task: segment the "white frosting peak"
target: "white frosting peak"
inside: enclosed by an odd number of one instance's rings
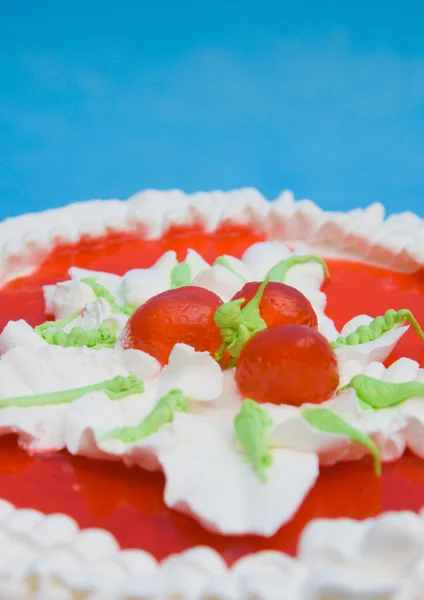
[[[46,314],[51,315],[55,315],[55,319],[62,319],[85,307],[90,302],[92,302],[97,298],[91,287],[87,284],[77,280],[69,280],[71,281],[60,282],[55,285],[49,285],[44,287],[44,294],[46,309]]]
[[[159,396],[163,396],[173,389],[180,389],[187,397],[195,399],[198,401],[212,401],[219,397],[223,388],[223,373],[219,365],[211,356],[208,352],[197,352],[192,348],[184,344],[177,344],[170,353],[168,365],[164,367],[160,377],[160,381],[158,391]]]

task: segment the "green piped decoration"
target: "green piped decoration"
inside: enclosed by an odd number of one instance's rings
[[[347,437],[353,442],[365,447],[372,455],[374,462],[374,471],[377,476],[381,476],[381,458],[378,448],[372,439],[365,434],[351,426],[333,411],[326,409],[312,409],[306,408],[301,413],[302,417],[314,428],[327,433],[343,435]]]
[[[48,344],[65,347],[87,347],[91,349],[113,348],[117,340],[116,334],[111,331],[107,326],[103,325],[97,329],[87,330],[81,327],[75,327],[68,333],[62,330],[82,314],[80,310],[63,319],[55,321],[48,321],[35,327],[34,331],[44,339]]]
[[[174,289],[185,286],[189,285],[191,281],[191,271],[190,267],[186,261],[184,261],[174,266],[171,272],[171,288]]]
[[[325,276],[329,279],[329,273],[328,268],[324,260],[317,256],[313,255],[292,255],[273,266],[268,272],[266,276],[272,282],[284,283],[286,277],[289,270],[295,266],[311,262],[315,262],[321,265],[324,271]]]
[[[130,427],[128,426],[114,430],[105,437],[108,439],[118,439],[125,443],[133,443],[141,440],[157,432],[164,425],[173,421],[175,411],[182,412],[187,412],[189,407],[189,399],[178,389],[174,389],[160,399],[158,403],[139,425]]]
[[[378,316],[367,326],[363,325],[358,327],[355,331],[344,337],[340,337],[331,344],[334,349],[344,346],[350,346],[363,344],[377,340],[385,333],[393,329],[397,326],[408,322],[419,337],[420,339],[424,339],[424,333],[411,311],[407,309],[402,309],[398,311],[390,309],[382,316]]]
[[[233,268],[228,260],[225,256],[220,256],[214,261],[213,266],[214,266],[218,264],[224,267],[235,275],[244,283],[246,282],[246,279]]]
[[[57,329],[66,327],[69,324],[81,315],[82,310],[78,310],[73,313],[67,317],[56,321],[47,321],[35,327],[34,330],[36,333],[44,337],[44,332],[51,329]]]
[[[51,345],[55,345],[65,347],[87,347],[91,349],[97,350],[105,348],[113,348],[117,340],[116,334],[112,332],[109,328],[104,325],[97,329],[87,330],[81,327],[74,327],[68,334],[61,329],[52,331],[48,329],[40,334],[46,342]]]
[[[379,380],[365,375],[360,374],[353,377],[349,384],[339,389],[338,393],[350,388],[354,389],[360,401],[374,409],[383,409],[398,405],[411,398],[416,397],[424,397],[424,382],[416,381],[402,382],[396,383]]]
[[[0,399],[0,408],[15,407],[29,408],[37,406],[56,405],[70,403],[87,394],[98,391],[103,392],[112,400],[119,400],[127,396],[134,394],[140,394],[144,392],[144,382],[134,375],[129,375],[128,377],[118,376],[112,379],[103,381],[99,383],[82,387],[41,394]]]
[[[273,457],[268,446],[268,433],[269,429],[273,424],[273,420],[266,411],[259,406],[259,404],[250,399],[243,400],[241,411],[235,416],[234,425],[236,436],[243,451],[247,455],[246,459],[250,464],[260,479],[265,483],[268,479],[267,469],[273,464]]]
[[[265,288],[269,281],[267,277],[262,283],[254,297],[248,302],[244,308],[240,308],[246,299],[242,298],[225,303],[218,308],[215,314],[214,320],[220,331],[223,340],[221,345],[214,357],[216,361],[221,359],[226,350],[231,357],[230,366],[234,366],[246,342],[256,333],[267,328],[267,324],[261,317],[259,307]]]
[[[118,305],[115,299],[111,293],[104,286],[99,283],[93,278],[84,278],[80,281],[90,286],[97,298],[102,298],[108,302],[111,308],[112,313],[117,314],[123,314],[127,316],[131,316],[134,311],[134,309],[130,307],[122,307]]]

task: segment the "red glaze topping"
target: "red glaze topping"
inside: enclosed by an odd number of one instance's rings
[[[297,324],[307,326],[317,330],[317,317],[308,299],[297,289],[282,283],[275,282],[271,282],[266,285],[259,306],[260,314],[269,328],[281,325]],[[232,300],[243,298],[246,300],[242,308],[254,297],[262,282],[247,282],[239,292],[233,296]]]
[[[186,286],[160,293],[147,301],[136,310],[129,320],[123,335],[123,347],[141,350],[153,356],[163,364],[168,362],[169,354],[176,343],[183,343],[191,346],[198,351],[207,351],[213,356],[221,344],[221,335],[214,321],[214,314],[223,301],[216,294],[203,288],[194,286]]]
[[[307,403],[320,403],[328,399],[338,387],[339,379],[336,357],[327,339],[316,331],[303,325],[284,325],[261,331],[254,335],[245,345],[237,362],[235,378],[240,391],[243,396],[261,403],[288,404],[298,406]]]

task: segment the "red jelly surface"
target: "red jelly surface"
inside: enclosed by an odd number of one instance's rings
[[[220,552],[229,563],[247,553],[265,549],[276,549],[295,554],[298,536],[308,520],[319,517],[343,517],[366,518],[387,510],[409,509],[418,511],[424,503],[424,462],[408,453],[399,461],[384,465],[382,479],[374,477],[370,459],[323,468],[317,483],[292,521],[270,539],[253,536],[225,537],[209,534],[191,519],[166,508],[162,499],[164,480],[162,474],[148,474],[137,468],[129,469],[120,464],[72,457],[65,453],[31,457],[17,447],[15,437],[0,437],[0,497],[11,501],[18,507],[32,507],[48,513],[63,512],[75,518],[81,527],[103,527],[112,532],[124,548],[136,547],[145,549],[160,559],[171,553],[182,551],[194,545],[208,545]],[[262,239],[257,233],[239,228],[208,235],[198,230],[169,231],[160,241],[145,241],[130,235],[116,235],[100,240],[86,240],[77,246],[67,246],[56,249],[32,276],[11,282],[0,291],[0,329],[11,319],[24,318],[34,325],[44,320],[41,285],[66,279],[67,270],[71,265],[114,272],[122,274],[130,268],[151,266],[165,250],[175,249],[182,261],[186,248],[194,248],[210,261],[224,253],[240,256],[249,245]],[[361,313],[373,315],[383,314],[387,308],[410,308],[422,325],[424,321],[424,274],[398,274],[379,268],[343,261],[327,260],[332,278],[323,285],[328,298],[328,312],[339,328],[350,318]],[[396,348],[389,362],[406,355],[418,361],[424,366],[424,345],[410,330]]]

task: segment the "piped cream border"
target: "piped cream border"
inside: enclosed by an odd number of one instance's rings
[[[264,232],[268,239],[278,239],[298,247],[312,248],[325,256],[337,256],[370,262],[403,271],[414,272],[424,264],[424,220],[407,211],[384,218],[384,207],[380,204],[373,204],[366,208],[343,212],[324,211],[309,200],[295,201],[292,193],[286,190],[276,200],[268,201],[255,189],[246,188],[227,192],[201,192],[189,195],[177,190],[165,191],[145,190],[125,201],[115,200],[92,200],[42,212],[7,219],[0,223],[0,284],[31,272],[58,243],[77,242],[86,235],[95,238],[111,232],[134,232],[151,239],[157,239],[171,226],[201,223],[207,231],[215,231],[221,224],[234,223],[247,225]]]
[[[15,509],[11,504],[0,500],[0,597],[9,600],[215,600],[313,600],[327,598],[380,598],[410,600],[420,597],[417,593],[422,590],[422,575],[420,567],[424,559],[424,517],[407,511],[385,514],[363,521],[347,519],[317,519],[308,524],[301,537],[298,557],[294,559],[278,551],[264,551],[244,557],[228,568],[218,553],[208,547],[196,547],[158,562],[149,554],[140,550],[121,550],[113,535],[102,529],[80,530],[72,518],[58,514],[46,515],[30,509]]]

